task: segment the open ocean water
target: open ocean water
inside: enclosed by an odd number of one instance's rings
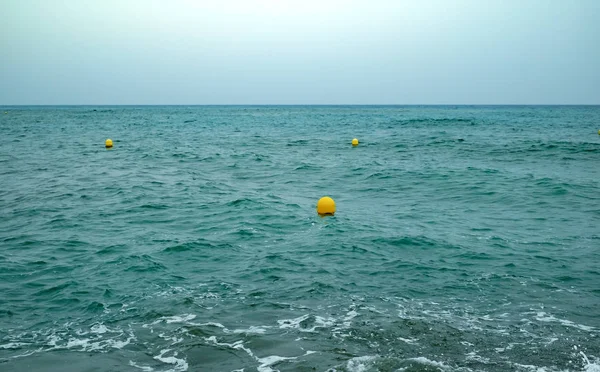
[[[514,106],[266,106],[2,107],[0,118],[0,371],[422,371],[600,371],[600,135],[600,106]],[[318,198],[329,194],[337,203],[336,217],[320,218],[314,209]],[[105,138],[114,139],[114,149],[104,149]],[[354,136],[361,142],[357,148],[349,145]]]

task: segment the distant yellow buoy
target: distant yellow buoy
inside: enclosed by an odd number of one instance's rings
[[[329,215],[332,216],[335,214],[336,208],[334,200],[330,197],[327,196],[320,198],[317,204],[317,213],[321,216],[325,216]]]
[[[352,141],[352,146],[357,146],[359,143],[358,139],[354,138]]]
[[[598,130],[598,134],[600,135],[600,130]]]
[[[113,141],[111,139],[107,139],[105,142],[105,147],[108,148],[112,148],[113,146]]]

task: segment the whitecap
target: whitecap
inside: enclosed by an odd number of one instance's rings
[[[147,366],[142,366],[138,365],[134,362],[130,360],[129,363],[130,366],[140,369],[146,372],[151,372],[155,370],[151,367]]]
[[[23,346],[29,345],[28,343],[14,342],[6,344],[3,345],[0,345],[0,349],[17,349]]]
[[[82,349],[85,349],[89,344],[90,339],[84,338],[86,339],[80,339],[70,338],[67,343],[65,347],[68,349],[76,347],[81,346]]]
[[[54,334],[53,334],[48,337],[48,341],[46,345],[52,347],[56,347],[58,342],[62,340],[60,337]]]
[[[184,314],[180,316],[174,316],[162,317],[151,324],[154,325],[164,321],[169,324],[174,323],[178,323],[187,322],[196,318],[196,315],[192,314]]]
[[[585,364],[584,367],[584,372],[600,372],[600,365],[598,360],[595,360],[595,363],[590,362],[589,358],[588,358],[584,352],[580,351],[580,355],[581,355]]]
[[[555,317],[544,312],[537,312],[535,319],[539,321],[546,322],[556,322],[564,326],[576,328],[585,331],[594,331],[596,328],[592,327],[575,323],[569,320],[561,319]]]
[[[162,349],[160,354],[154,357],[154,359],[162,362],[168,364],[174,365],[173,372],[180,372],[187,371],[189,366],[186,360],[181,358],[176,358],[178,354],[177,352],[173,352],[173,356],[165,357],[164,355],[172,350],[169,349]]]
[[[350,372],[363,372],[367,371],[370,366],[380,357],[376,356],[362,356],[360,357],[356,357],[351,359],[347,361],[346,369]]]
[[[293,360],[297,358],[295,357],[284,357],[278,356],[272,355],[274,356],[270,356],[262,358],[257,358],[257,361],[261,364],[256,368],[260,372],[273,372],[276,371],[271,368],[271,366],[279,362],[289,360]]]
[[[443,370],[447,370],[449,367],[444,364],[440,362],[430,360],[424,357],[418,357],[416,358],[410,358],[407,360],[411,360],[419,363],[422,364],[433,366],[439,368]]]
[[[265,326],[252,326],[247,329],[236,329],[232,331],[233,333],[238,334],[264,334],[266,333],[266,329],[271,327]]]
[[[399,337],[397,337],[397,339],[404,342],[408,344],[418,344],[417,339],[410,339]]]
[[[103,334],[109,331],[107,327],[105,325],[101,324],[95,324],[90,329],[92,333],[101,334]]]
[[[479,355],[474,351],[471,352],[466,354],[466,359],[478,362],[485,364],[489,364],[490,363],[490,359]]]
[[[280,329],[299,329],[300,327],[300,323],[303,321],[307,320],[310,316],[309,314],[306,314],[299,317],[291,319],[287,319],[277,320]]]

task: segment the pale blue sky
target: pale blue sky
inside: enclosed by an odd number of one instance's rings
[[[19,104],[600,104],[600,0],[265,0],[56,0],[0,0],[0,105]]]

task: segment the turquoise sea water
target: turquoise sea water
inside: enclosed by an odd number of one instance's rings
[[[0,371],[600,371],[600,135],[600,107],[334,106],[175,106],[166,107],[0,107]],[[319,218],[314,210],[317,200],[327,194],[338,203],[335,217]],[[113,150],[103,148],[106,137],[114,140]],[[354,136],[361,141],[357,148],[349,144]]]

